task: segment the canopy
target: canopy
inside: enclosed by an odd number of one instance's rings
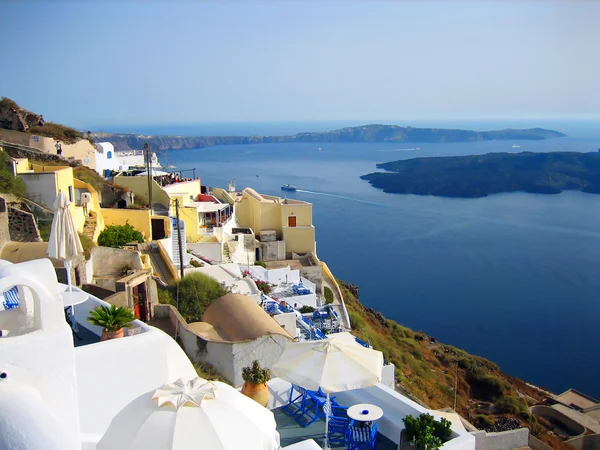
[[[287,344],[280,358],[272,368],[273,374],[292,383],[310,390],[321,390],[326,393],[331,393],[373,386],[382,380],[383,356],[382,352],[364,347],[357,343],[352,335],[348,333],[341,333],[320,341],[311,341]]]
[[[152,176],[162,176],[169,175],[169,172],[165,172],[157,169],[152,168],[151,171]],[[144,171],[136,175],[137,176],[146,176],[148,175],[148,171]]]
[[[96,446],[97,450],[196,450],[200,448],[219,450],[233,449],[262,450],[274,450],[279,448],[279,438],[273,413],[227,384],[195,378],[189,381],[180,379],[173,383],[167,383],[154,392],[146,393],[135,399],[115,416],[105,434]]]
[[[71,261],[74,256],[83,253],[83,249],[76,229],[71,211],[69,207],[70,203],[64,191],[59,193],[54,203],[55,214],[51,226],[47,252],[49,257],[65,261]]]

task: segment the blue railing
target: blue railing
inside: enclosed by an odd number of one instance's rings
[[[355,341],[362,346],[367,348],[371,348],[371,347],[368,343],[363,341],[356,337],[355,336]]]

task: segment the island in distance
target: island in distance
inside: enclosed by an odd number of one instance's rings
[[[276,136],[172,136],[168,135],[150,136],[131,134],[116,134],[101,132],[92,133],[91,137],[98,141],[107,141],[112,143],[117,151],[142,149],[146,142],[155,150],[188,149],[219,145],[309,142],[423,142],[431,143],[454,142],[469,142],[493,140],[542,140],[552,138],[564,137],[565,135],[557,131],[537,128],[519,130],[511,129],[492,131],[478,131],[450,129],[403,127],[394,125],[371,124],[357,127],[349,127],[331,131],[298,133],[294,135]]]
[[[368,174],[361,177],[375,187],[383,190],[388,193],[393,193],[470,198],[484,197],[491,194],[521,191],[531,193],[556,194],[564,190],[578,190],[590,193],[600,193],[600,153],[557,152],[543,153],[522,152],[514,154],[508,153],[492,153],[480,155],[417,158],[377,164],[377,168],[388,171]]]

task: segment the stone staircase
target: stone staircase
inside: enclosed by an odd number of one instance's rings
[[[94,233],[96,229],[97,221],[96,217],[88,215],[85,219],[84,229],[83,230],[82,235],[85,236],[91,240],[93,240],[94,236]]]

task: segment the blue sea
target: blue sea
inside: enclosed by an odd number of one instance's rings
[[[600,371],[600,341],[597,334],[600,315],[600,196],[569,191],[559,195],[501,194],[479,199],[456,199],[382,193],[358,177],[376,170],[376,163],[425,156],[480,154],[492,152],[598,151],[600,147],[600,124],[591,122],[465,122],[409,123],[414,126],[431,126],[479,129],[542,127],[566,132],[570,137],[545,141],[501,141],[435,144],[342,143],[224,146],[168,152],[168,163],[180,169],[195,168],[205,185],[225,187],[234,178],[238,188],[250,186],[263,193],[281,195],[280,186],[288,182],[300,190],[287,196],[313,203],[313,219],[317,235],[317,253],[339,278],[359,286],[361,301],[400,323],[495,362],[507,373],[557,392],[573,387],[600,398],[597,376]],[[357,123],[331,123],[261,124],[219,124],[152,127],[128,130],[150,134],[274,134],[324,130]],[[159,157],[164,164],[166,157],[163,151]]]

